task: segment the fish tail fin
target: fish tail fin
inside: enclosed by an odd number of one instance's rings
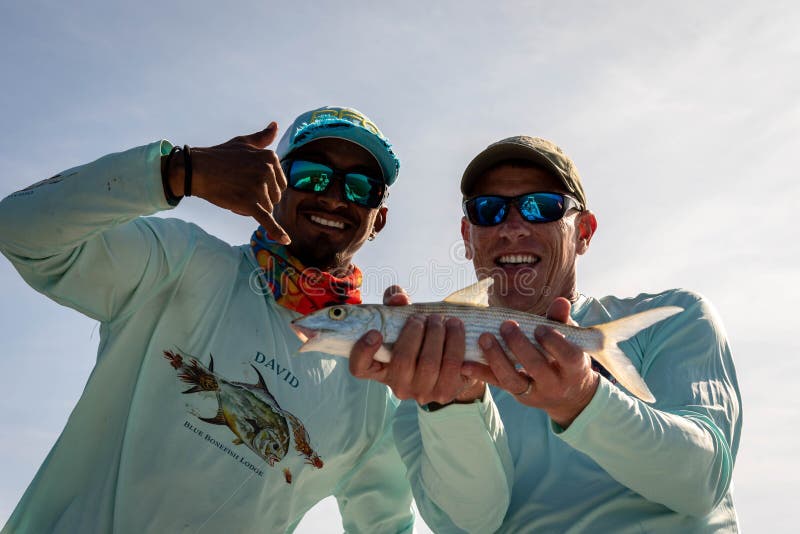
[[[651,403],[656,400],[636,368],[622,350],[617,346],[618,342],[624,341],[644,329],[683,310],[681,307],[667,306],[652,309],[603,324],[595,325],[594,329],[602,333],[601,349],[593,353],[596,360],[607,369],[616,380],[643,401]]]

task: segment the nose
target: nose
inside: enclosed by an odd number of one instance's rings
[[[341,180],[338,176],[332,178],[333,182],[320,196],[320,202],[325,205],[328,209],[333,210],[343,207],[346,207],[347,204],[343,196],[343,184]]]
[[[516,206],[511,206],[510,211],[505,221],[500,224],[499,233],[499,237],[514,241],[527,237],[531,234],[530,223],[523,219]]]

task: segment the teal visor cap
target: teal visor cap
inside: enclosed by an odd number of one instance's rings
[[[302,113],[285,132],[278,144],[276,151],[281,161],[295,150],[315,140],[326,138],[342,139],[359,145],[372,154],[380,165],[385,183],[390,186],[396,181],[399,171],[400,163],[389,142],[374,123],[366,115],[352,108],[328,106]]]

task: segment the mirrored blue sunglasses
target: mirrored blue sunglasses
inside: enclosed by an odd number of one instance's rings
[[[508,216],[511,205],[515,205],[525,221],[533,223],[541,223],[552,222],[560,219],[571,209],[583,210],[582,205],[575,199],[565,194],[550,192],[532,192],[513,197],[490,195],[482,195],[463,201],[463,212],[471,224],[478,226],[495,226],[505,221]]]

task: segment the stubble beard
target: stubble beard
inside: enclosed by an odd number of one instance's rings
[[[352,257],[347,255],[343,251],[335,249],[330,243],[320,238],[319,240],[311,243],[298,243],[296,248],[290,245],[290,252],[307,268],[312,268],[331,273],[335,276],[344,276],[349,270],[350,263]]]

